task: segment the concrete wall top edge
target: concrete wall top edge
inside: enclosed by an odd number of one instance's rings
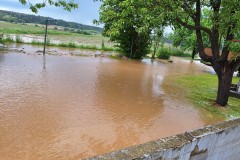
[[[123,149],[110,152],[103,155],[93,157],[85,159],[86,160],[96,160],[115,159],[143,159],[147,156],[151,154],[151,155],[157,152],[163,152],[168,149],[177,149],[194,141],[202,137],[212,134],[219,134],[225,131],[236,127],[240,127],[240,119],[236,119],[228,121],[227,121],[213,125],[194,130],[180,134],[177,135],[164,138],[155,140],[138,145],[129,147]]]

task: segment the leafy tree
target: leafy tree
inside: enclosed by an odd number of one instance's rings
[[[64,10],[71,11],[73,9],[79,8],[78,7],[78,6],[75,2],[74,4],[74,0],[71,0],[67,2],[66,0],[43,0],[43,2],[37,3],[33,3],[33,1],[29,0],[19,0],[19,2],[25,5],[27,4],[29,5],[31,10],[33,11],[31,12],[37,13],[39,8],[40,9],[46,7],[47,4],[52,5],[58,7],[63,7]]]
[[[237,54],[240,50],[240,43],[232,43],[232,40],[236,38],[237,35],[239,35],[240,27],[240,23],[239,19],[240,15],[240,5],[239,0],[192,0],[187,1],[183,0],[151,0],[151,2],[155,4],[156,8],[162,11],[161,15],[168,18],[172,25],[178,26],[182,26],[184,28],[194,30],[196,36],[198,51],[201,58],[203,60],[210,63],[215,71],[218,77],[218,91],[216,101],[217,104],[221,106],[226,106],[227,105],[233,74],[234,71],[240,62],[240,58]],[[212,53],[207,53],[204,49],[208,46],[204,45],[203,34],[206,34],[211,47],[210,52]],[[209,8],[209,14],[204,14],[204,8]],[[229,58],[230,50],[235,55],[234,58]],[[219,50],[222,48],[222,51]]]
[[[147,13],[147,9],[145,7],[145,1],[113,0],[102,0],[102,5],[100,9],[100,17],[99,21],[95,21],[95,23],[104,23],[103,35],[110,37],[110,40],[118,44],[118,45],[124,52],[127,57],[132,58],[139,59],[146,55],[149,51],[151,43],[151,39],[150,35],[151,31],[151,27],[145,23],[144,24],[143,17],[144,13]]]

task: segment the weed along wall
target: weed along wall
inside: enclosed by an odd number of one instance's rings
[[[153,160],[169,159],[179,160],[177,159],[186,160],[190,159],[193,160],[203,160],[207,159],[212,160],[227,160],[225,159],[234,160],[240,160],[240,119],[236,119],[234,120],[228,121],[214,125],[195,130],[181,134],[157,140],[115,151],[102,155],[86,159],[87,160],[91,160],[120,159],[136,159]]]

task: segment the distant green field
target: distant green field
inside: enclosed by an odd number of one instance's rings
[[[74,33],[70,31],[58,30],[49,28],[48,31],[48,39],[50,39],[51,43],[59,42],[57,43],[60,44],[64,44],[75,43],[76,45],[91,46],[96,46],[96,48],[102,47],[103,42],[105,47],[113,47],[113,44],[109,42],[109,38],[103,36],[98,34],[99,35],[88,35],[84,34]],[[45,27],[41,25],[25,24],[27,25],[6,22],[0,21],[0,34],[4,34],[6,36],[11,37],[8,35],[17,35],[22,39],[22,43],[25,43],[25,39],[26,35],[31,35],[33,40],[31,41],[36,42],[37,37],[42,37],[40,42],[43,42],[43,39],[45,31]],[[14,42],[14,37],[13,40]]]
[[[10,34],[44,34],[45,31],[43,30],[46,28],[38,26],[40,27],[38,27],[33,25],[28,25],[20,24],[5,22],[1,21],[0,24],[0,31],[1,33]],[[71,32],[67,31],[63,31],[59,30],[49,29],[48,32],[48,34],[61,35],[71,35]]]

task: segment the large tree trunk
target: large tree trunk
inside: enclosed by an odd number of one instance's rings
[[[217,96],[216,103],[221,106],[225,106],[227,105],[230,91],[231,84],[232,82],[233,72],[230,68],[225,66],[226,67],[221,67],[221,69],[217,72],[218,78],[218,91]]]

